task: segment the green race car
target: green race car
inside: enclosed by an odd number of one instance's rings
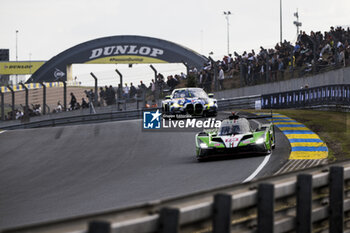
[[[234,115],[227,119],[223,120],[220,127],[216,129],[206,130],[196,134],[196,156],[199,161],[208,158],[218,156],[228,156],[246,154],[270,154],[275,145],[275,139],[274,128],[272,123],[263,124],[259,122],[255,121],[258,125],[257,129],[252,129],[251,125],[248,119]],[[261,118],[260,116],[255,118]]]

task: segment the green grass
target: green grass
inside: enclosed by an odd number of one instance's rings
[[[286,110],[273,110],[273,112],[283,114],[305,125],[310,129],[319,135],[322,140],[326,143],[329,150],[329,154],[328,159],[333,160],[342,160],[350,158],[350,113],[338,112],[326,111],[304,110]]]

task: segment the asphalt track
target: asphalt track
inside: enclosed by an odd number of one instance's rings
[[[59,219],[139,204],[150,201],[178,196],[230,184],[242,182],[254,173],[264,160],[265,156],[239,158],[198,163],[195,158],[194,137],[195,133],[167,133],[142,132],[140,120],[113,122],[87,125],[7,131],[0,135],[0,229]],[[272,175],[285,161],[288,157],[290,148],[288,142],[281,132],[277,131],[277,145],[269,159],[257,176]]]

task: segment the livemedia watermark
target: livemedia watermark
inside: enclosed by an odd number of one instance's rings
[[[180,131],[187,132],[198,132],[202,130],[207,129],[219,128],[222,122],[213,117],[206,118],[202,117],[194,117],[189,114],[163,114],[158,110],[156,111],[144,111],[143,114],[142,127],[142,131],[151,132],[176,132]]]

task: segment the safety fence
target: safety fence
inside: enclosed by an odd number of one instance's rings
[[[240,82],[237,88],[247,86],[252,86],[260,84],[271,83],[281,81],[307,77],[312,76],[347,67],[343,64],[340,63],[336,64],[329,64],[325,65],[319,64],[313,64],[304,65],[300,67],[293,67],[289,65],[286,69],[278,70],[279,69],[272,70],[270,66],[267,70],[264,64],[265,72],[261,72],[261,68],[257,69],[251,62],[244,62],[240,64]],[[268,64],[267,60],[266,64]],[[250,70],[250,72],[247,71]]]
[[[218,100],[219,110],[242,109],[248,109],[261,108],[265,109],[288,108],[305,108],[310,107],[315,108],[319,108],[323,106],[341,106],[350,107],[350,85],[346,84],[347,85],[332,85],[291,91],[264,95],[257,95],[222,99]],[[117,101],[115,111],[107,109],[105,113],[102,107],[97,114],[92,114],[86,111],[72,111],[73,116],[67,116],[71,113],[62,113],[50,115],[47,120],[38,118],[35,121],[33,117],[31,122],[22,123],[18,121],[8,123],[4,122],[0,124],[0,128],[5,129],[30,128],[53,126],[68,124],[78,124],[102,122],[107,121],[121,120],[130,119],[136,119],[141,117],[141,110],[145,109],[143,104],[144,100],[143,98],[137,98],[134,106],[134,110],[127,110],[127,103],[125,100]]]
[[[262,108],[266,109],[275,108],[297,108],[312,107],[328,105],[339,105],[350,106],[350,87],[349,83],[344,85],[331,85],[297,90],[278,93],[262,95],[261,100]]]
[[[5,86],[0,87],[0,90],[2,93],[11,92],[11,88],[14,91],[21,91],[25,90],[25,87],[29,89],[36,89],[43,88],[43,85],[39,83],[31,83],[27,84],[22,84],[24,85],[19,84],[15,85]],[[63,87],[63,83],[61,82],[46,82],[44,83],[43,83],[47,88],[54,87]]]
[[[87,113],[88,114],[81,114],[72,116],[60,117],[58,113],[57,117],[29,122],[24,123],[16,122],[12,122],[8,123],[0,124],[0,128],[5,130],[22,129],[31,128],[50,127],[67,125],[86,124],[101,122],[116,121],[138,119],[142,117],[142,112],[141,108],[136,110],[120,111],[116,111],[100,113],[91,114]],[[154,108],[150,108],[147,110],[154,110]]]
[[[46,116],[31,118],[28,122],[12,121],[8,122],[4,121],[0,123],[0,128],[8,130],[15,129],[47,127],[63,125],[82,124],[102,122],[123,120],[138,119],[142,117],[142,111],[151,111],[157,109],[161,110],[161,108],[144,108],[143,104],[144,100],[143,98],[138,98],[134,104],[134,110],[127,110],[127,104],[125,100],[117,101],[116,108],[96,108],[97,113],[93,114],[89,113],[89,110],[82,111],[76,110],[75,111],[53,114]],[[234,109],[245,109],[254,108],[255,102],[260,99],[260,95],[244,97],[218,100],[219,110]]]
[[[333,233],[350,232],[349,227],[350,199],[349,195],[350,181],[350,161],[329,166],[325,166],[265,179],[247,184],[226,187],[169,200],[164,200],[146,204],[142,206],[107,213],[87,216],[69,221],[53,223],[22,228],[2,230],[5,232],[50,232],[54,230],[58,232],[91,233],[129,233],[133,232],[144,233],[156,232],[163,233],[192,232],[212,232],[217,233],[240,232],[267,232],[271,233],[278,232],[321,232],[328,231]],[[120,219],[112,221],[107,219]]]
[[[51,112],[61,101],[65,110],[67,106],[67,82],[43,82],[41,83],[33,83],[25,84],[21,83],[17,85],[1,87],[0,94],[0,121],[9,120],[13,120],[18,119],[17,114],[20,113],[26,114],[26,117],[31,116],[37,116],[42,114],[44,115]],[[63,86],[62,93],[60,90]],[[76,96],[81,98],[81,95]],[[19,110],[22,109],[23,111]]]
[[[255,102],[261,99],[261,96],[259,95],[256,95],[252,96],[239,97],[223,99],[218,100],[218,104],[219,110],[236,109],[254,109],[255,107]]]

